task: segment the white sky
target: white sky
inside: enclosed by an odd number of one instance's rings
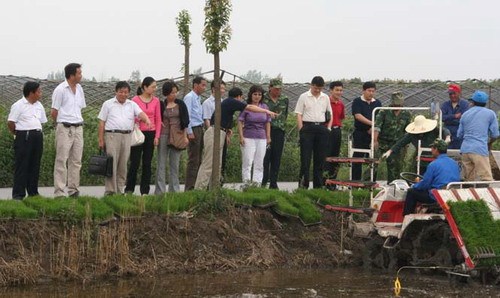
[[[363,80],[390,78],[395,79],[450,79],[454,80],[470,78],[492,79],[500,77],[500,1],[495,0],[247,0],[233,0],[233,11],[231,15],[232,38],[226,51],[221,54],[221,68],[240,75],[254,69],[270,76],[282,74],[286,82],[309,82],[314,75],[322,75],[326,80],[359,77]],[[0,5],[0,74],[25,75],[44,79],[50,72],[60,70],[69,62],[82,62],[84,77],[101,79],[113,76],[128,80],[132,71],[139,69],[142,76],[150,75],[158,79],[181,76],[184,51],[178,39],[175,18],[180,10],[187,9],[192,16],[191,35],[191,69],[202,67],[203,71],[213,70],[213,57],[206,52],[201,36],[204,19],[204,0],[146,0],[142,1],[122,0],[1,0]]]

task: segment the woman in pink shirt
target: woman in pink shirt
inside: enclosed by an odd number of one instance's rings
[[[139,105],[142,110],[148,117],[151,122],[151,128],[139,121],[139,127],[145,136],[145,140],[143,144],[131,148],[130,159],[130,164],[127,176],[127,181],[125,191],[127,193],[133,193],[135,189],[138,169],[142,159],[142,173],[140,181],[140,191],[141,195],[148,195],[150,190],[151,170],[151,163],[155,146],[158,146],[160,135],[162,122],[160,108],[160,102],[158,98],[154,96],[157,86],[156,81],[151,77],[145,77],[137,91],[137,95],[131,100]]]

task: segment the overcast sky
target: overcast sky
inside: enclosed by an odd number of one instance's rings
[[[286,82],[308,82],[314,75],[322,75],[326,80],[359,77],[363,80],[390,78],[415,80],[426,79],[458,80],[469,78],[500,79],[500,0],[329,0],[234,0],[231,17],[232,37],[227,50],[221,54],[221,68],[239,75],[255,69],[270,76],[281,74]],[[145,0],[141,1],[123,0],[86,0],[82,1],[60,0],[9,0],[0,2],[0,75],[24,75],[45,79],[50,72],[60,70],[69,62],[83,62],[83,73],[86,78],[106,79],[112,76],[127,80],[133,70],[140,70],[142,76],[150,75],[158,79],[181,76],[184,51],[179,42],[175,19],[180,10],[187,9],[192,17],[191,36],[191,69],[202,68],[204,72],[213,69],[213,57],[206,52],[201,36],[204,20],[204,0]]]

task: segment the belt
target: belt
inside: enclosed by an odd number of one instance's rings
[[[221,130],[225,132],[227,132],[228,129],[223,127],[220,127]],[[212,128],[213,126],[215,130],[215,126],[214,125],[211,125]]]
[[[105,132],[110,133],[115,133],[128,134],[132,132],[131,130],[105,130]]]
[[[197,126],[193,126],[191,127],[192,129],[195,128],[203,127],[203,125],[199,125]]]
[[[322,125],[326,122],[309,122],[303,121],[303,125]]]
[[[34,132],[42,132],[42,130],[40,129],[32,129],[30,130],[16,130],[16,134],[18,131],[19,133]]]
[[[72,127],[76,127],[83,126],[83,122],[77,123],[61,122],[59,123],[61,124],[65,127],[68,128],[74,126]]]
[[[332,129],[341,129],[341,126],[332,126]]]

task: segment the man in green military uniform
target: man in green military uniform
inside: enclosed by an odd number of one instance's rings
[[[411,121],[411,114],[405,110],[380,110],[375,117],[374,142],[374,146],[376,149],[376,156],[379,157],[401,138],[403,137],[405,133],[404,129]],[[389,183],[398,178],[402,168],[406,150],[403,149],[389,156],[386,161],[387,167],[387,182]],[[402,92],[394,92],[391,96],[391,102],[390,107],[402,107],[404,103],[404,97]],[[376,167],[375,169],[375,178],[376,176]]]
[[[274,112],[279,115],[271,121],[271,144],[268,146],[264,160],[264,170],[262,184],[264,188],[269,181],[269,188],[274,189],[278,189],[277,183],[281,159],[283,151],[285,138],[285,127],[288,114],[288,109],[289,101],[287,97],[281,94],[282,88],[282,78],[275,78],[270,80],[269,87],[269,91],[265,94],[263,102],[267,105],[270,111]]]

